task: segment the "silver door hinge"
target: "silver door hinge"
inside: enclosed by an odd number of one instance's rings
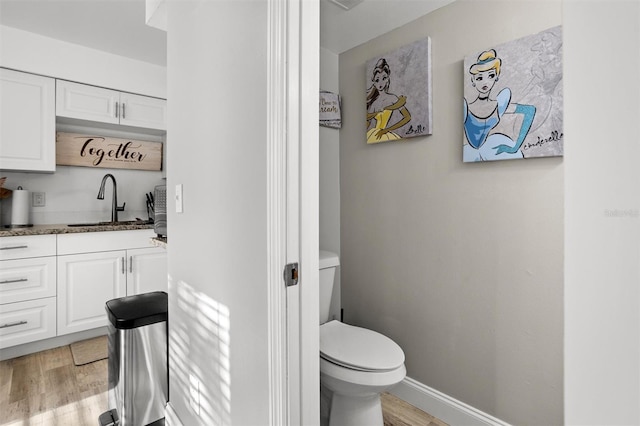
[[[287,287],[294,286],[298,284],[298,263],[290,263],[285,266],[283,275],[284,277],[285,284]]]

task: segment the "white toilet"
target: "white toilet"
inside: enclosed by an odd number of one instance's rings
[[[320,371],[321,385],[332,392],[329,421],[329,426],[383,426],[382,412],[380,394],[387,389],[403,380],[406,374],[404,363],[405,358],[402,349],[393,341],[387,337],[371,330],[345,324],[335,320],[329,321],[329,311],[334,282],[335,270],[339,263],[338,255],[320,249],[319,270],[320,280]]]

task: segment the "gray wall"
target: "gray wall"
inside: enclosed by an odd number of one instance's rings
[[[400,28],[340,55],[340,92],[343,97],[343,126],[340,137],[342,303],[346,321],[385,333],[399,343],[405,351],[408,376],[505,421],[517,424],[562,424],[563,413],[563,158],[555,158],[475,164],[462,164],[462,61],[465,55],[561,24],[561,1],[457,1]],[[431,36],[433,72],[433,135],[400,143],[385,143],[369,146],[365,143],[365,61],[427,36]]]
[[[321,126],[319,130],[319,235],[320,249],[340,254],[340,179],[339,170],[340,130]],[[320,52],[320,89],[337,93],[339,92],[339,82],[338,55],[321,47]],[[331,305],[330,318],[340,319],[340,276],[336,273]]]

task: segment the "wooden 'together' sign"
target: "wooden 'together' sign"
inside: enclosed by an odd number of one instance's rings
[[[106,137],[59,132],[56,138],[56,164],[61,165],[79,166],[99,168],[111,168],[159,171],[162,167],[162,143]]]

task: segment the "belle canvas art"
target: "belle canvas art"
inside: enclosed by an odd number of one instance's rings
[[[426,38],[405,46],[394,51],[368,61],[366,68],[366,90],[367,128],[366,139],[368,144],[400,140],[412,137],[430,135],[432,118],[431,109],[431,84],[430,39]]]

